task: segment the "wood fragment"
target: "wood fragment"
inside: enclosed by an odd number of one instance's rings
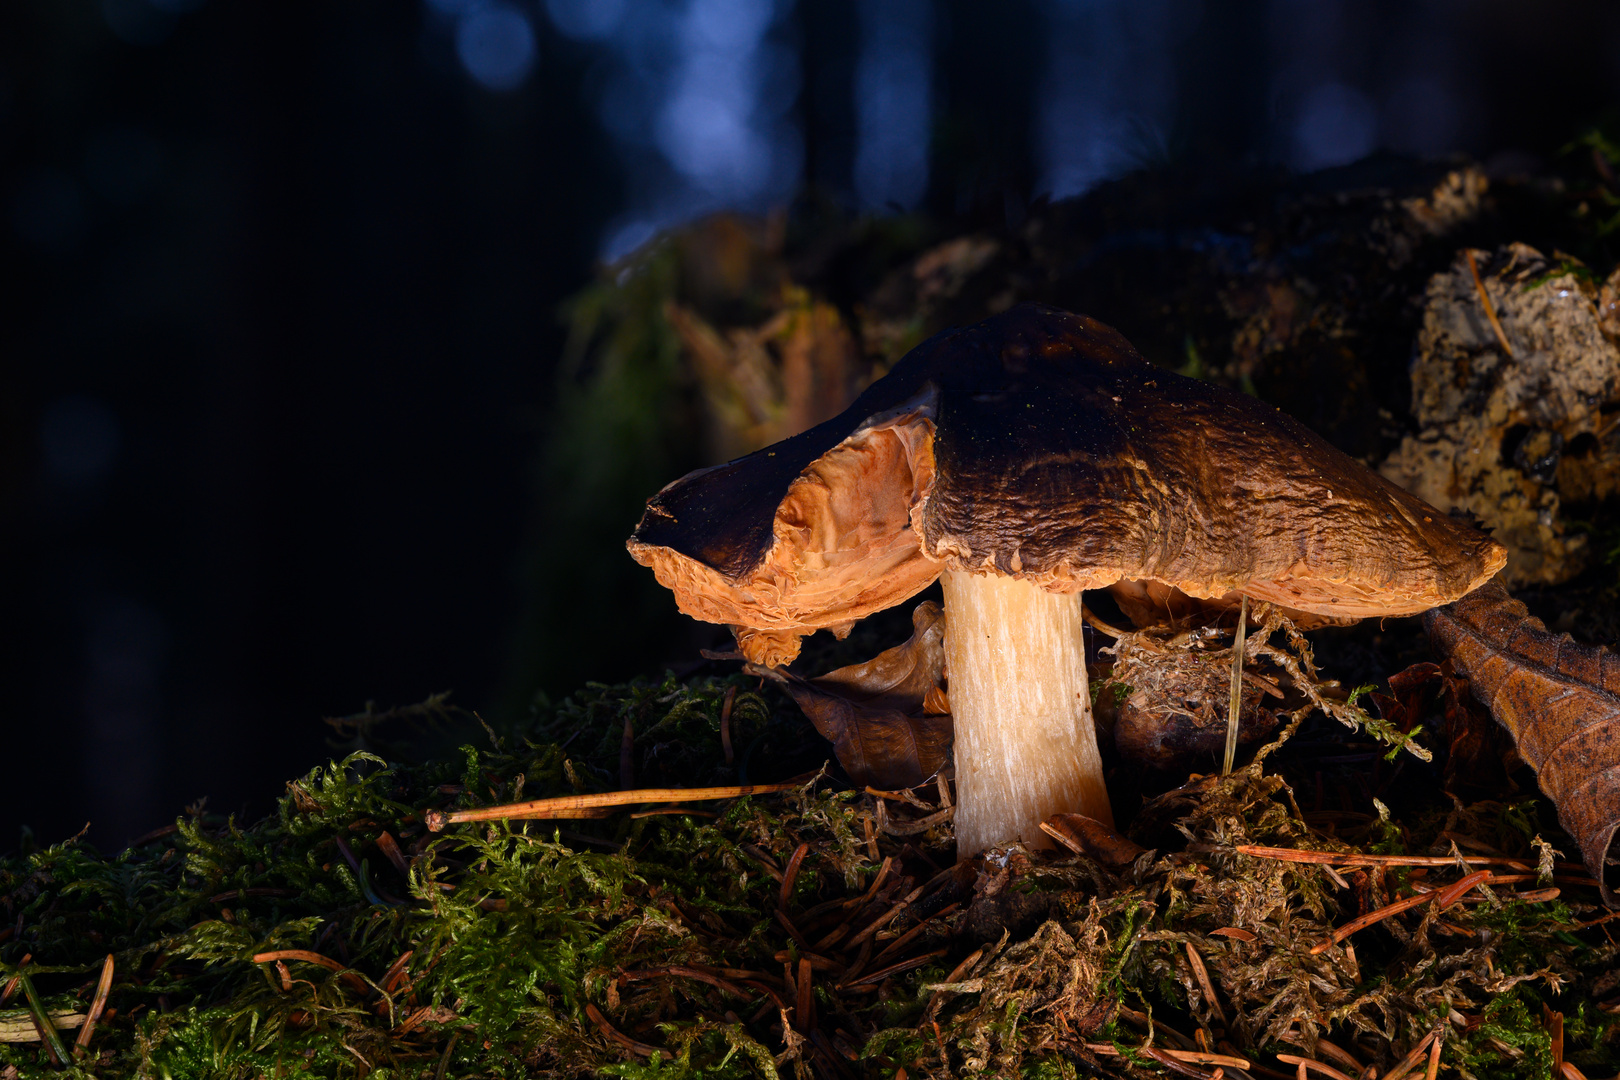
[[[76,1040],[76,1053],[87,1049],[96,1025],[103,1013],[110,991],[113,979],[115,963],[113,955],[109,953],[105,959],[93,1000]]]
[[[437,832],[452,824],[497,820],[539,820],[577,816],[569,811],[592,811],[638,803],[711,801],[794,790],[804,785],[794,782],[756,784],[687,789],[659,788],[567,796],[487,807],[449,811],[429,810],[423,816],[430,831]]]
[[[1430,1044],[1429,1058],[1425,1076],[1425,1080],[1436,1080],[1438,1073],[1443,1040],[1437,1036]]]
[[[41,1041],[38,1024],[29,1010],[14,1010],[0,1016],[0,1043],[37,1043]],[[84,1024],[87,1015],[70,1010],[53,1010],[50,1014],[50,1020],[57,1030],[70,1030]]]
[[[1315,1059],[1298,1055],[1278,1054],[1278,1060],[1296,1066],[1299,1073],[1303,1074],[1306,1069],[1318,1072],[1334,1080],[1357,1080],[1339,1069]]]
[[[1258,939],[1257,935],[1247,930],[1236,927],[1223,927],[1210,931],[1210,936],[1222,936],[1246,942],[1254,942]]]

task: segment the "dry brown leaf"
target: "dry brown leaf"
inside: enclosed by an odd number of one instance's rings
[[[920,603],[913,613],[913,637],[867,662],[842,668],[809,680],[779,669],[749,668],[782,683],[817,729],[833,746],[839,762],[855,784],[895,788],[919,785],[945,764],[953,738],[951,714],[931,712],[944,698],[936,692],[943,681],[944,655],[943,648],[944,614],[938,603]]]
[[[1568,635],[1554,636],[1500,585],[1493,582],[1446,606],[1427,612],[1423,621],[1430,638],[1471,685],[1474,694],[1512,734],[1521,757],[1537,771],[1540,785],[1558,809],[1560,823],[1579,842],[1586,867],[1601,883],[1605,902],[1618,905],[1604,864],[1620,823],[1620,655],[1574,642]]]
[[[1043,828],[1069,848],[1077,853],[1086,855],[1112,869],[1118,869],[1131,864],[1146,850],[1097,820],[1081,814],[1066,813],[1055,815],[1043,823]]]

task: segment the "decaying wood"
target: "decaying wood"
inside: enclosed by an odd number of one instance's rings
[[[1576,839],[1589,872],[1600,881],[1603,898],[1610,906],[1620,906],[1604,870],[1620,821],[1620,657],[1605,648],[1582,646],[1566,635],[1554,636],[1499,584],[1492,583],[1451,604],[1427,613],[1423,620],[1431,640],[1470,683],[1474,694],[1512,734],[1521,756],[1537,772],[1540,786],[1557,807],[1560,823]]]

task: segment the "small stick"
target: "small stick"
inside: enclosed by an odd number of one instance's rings
[[[814,1029],[813,1015],[812,964],[808,958],[801,958],[798,965],[797,986],[797,996],[795,1010],[795,1026],[802,1032],[808,1032]]]
[[[1193,973],[1212,1011],[1221,1024],[1225,1025],[1227,1021],[1216,995],[1203,960],[1191,942],[1187,940],[1184,945]]]
[[[1282,861],[1318,864],[1329,864],[1342,867],[1403,866],[1449,867],[1461,864],[1472,866],[1501,866],[1532,871],[1536,868],[1521,860],[1504,857],[1409,856],[1392,856],[1345,852],[1331,852],[1302,849],[1268,847],[1257,845],[1237,845],[1234,849],[1237,853]]]
[[[1244,644],[1246,635],[1247,613],[1247,594],[1241,594],[1239,616],[1234,638],[1230,691],[1229,712],[1222,771],[1222,775],[1228,775],[1232,772],[1238,739],[1243,679]]]
[[[1127,632],[1111,625],[1098,618],[1086,605],[1082,604],[1081,611],[1083,620],[1101,633],[1117,640],[1126,636]]]
[[[737,693],[737,687],[734,685],[728,688],[723,703],[720,718],[720,735],[725,762],[728,766],[734,763],[734,754],[729,722],[733,706]]]
[[[1308,1069],[1319,1072],[1333,1080],[1355,1080],[1355,1078],[1332,1066],[1314,1059],[1297,1055],[1279,1054],[1277,1060],[1290,1064],[1296,1065],[1299,1072]]]
[[[370,988],[361,976],[347,968],[337,960],[309,950],[292,949],[273,951],[257,954],[253,958],[253,963],[267,963],[282,960],[295,960],[312,963],[337,973],[357,992],[364,993]]]
[[[1485,313],[1492,328],[1507,357],[1513,360],[1514,354],[1499,320],[1494,306],[1482,281],[1472,249],[1465,249],[1466,259]]]
[[[1242,1057],[1204,1051],[1194,1051],[1163,1048],[1158,1048],[1161,1053],[1181,1061],[1197,1064],[1205,1064],[1245,1070],[1253,1068],[1252,1062]],[[1103,1043],[1086,1043],[1087,1048],[1096,1053],[1108,1056],[1120,1056],[1120,1052],[1113,1044]]]
[[[917,955],[889,966],[848,981],[839,985],[846,988],[879,981],[893,974],[921,966],[929,961],[945,954],[949,950],[942,948],[931,952]]]
[[[1192,1066],[1163,1050],[1155,1047],[1145,1046],[1138,1048],[1138,1052],[1162,1065],[1172,1071],[1200,1080],[1213,1080],[1213,1074],[1207,1073]]]
[[[414,954],[414,950],[405,950],[393,963],[385,973],[380,985],[384,993],[392,994],[397,985],[407,977],[407,965]]]
[[[952,903],[936,912],[891,942],[874,959],[881,960],[890,954],[898,951],[911,942],[918,935],[928,928],[933,921],[955,912],[960,907],[960,903]]]
[[[1357,918],[1337,929],[1329,940],[1322,942],[1311,948],[1310,955],[1318,955],[1359,931],[1387,918],[1424,904],[1432,902],[1435,898],[1434,894],[1419,894],[1395,902]]]
[[[585,1008],[587,1015],[604,1036],[637,1054],[644,1056],[650,1056],[655,1053],[664,1053],[659,1048],[638,1042],[620,1032],[610,1024],[606,1018],[594,1004],[587,1002]]]
[[[18,971],[23,993],[31,1015],[40,1034],[57,1064],[67,1065],[71,1059],[57,1032],[53,1019],[43,1006],[31,981],[25,972]]]
[[[495,820],[535,820],[571,816],[566,811],[584,811],[649,802],[667,802],[710,801],[795,790],[803,784],[785,782],[773,784],[756,784],[684,789],[676,788],[656,788],[567,796],[480,808],[449,811],[429,811],[423,816],[431,831],[438,832],[451,824]]]
[[[1443,1040],[1437,1036],[1430,1044],[1429,1057],[1426,1073],[1425,1080],[1436,1080],[1438,1073]]]
[[[1317,1051],[1332,1059],[1348,1070],[1352,1076],[1358,1076],[1365,1071],[1365,1066],[1350,1053],[1327,1039],[1318,1037],[1316,1044]],[[1285,1037],[1282,1041],[1298,1045],[1303,1045],[1297,1039],[1290,1037]]]
[[[397,842],[389,832],[384,830],[377,836],[377,845],[385,856],[400,874],[408,880],[409,876],[409,867]]]
[[[102,1014],[109,995],[114,973],[114,958],[112,954],[108,954],[105,960],[95,995],[85,1021],[76,1039],[76,1047],[81,1050],[88,1048],[93,1031]]]
[[[1399,1080],[1416,1067],[1423,1058],[1431,1043],[1435,1042],[1439,1033],[1438,1029],[1429,1032],[1396,1067],[1385,1076],[1383,1080]]]
[[[0,1007],[5,1006],[10,1000],[20,984],[21,976],[21,971],[31,960],[31,954],[25,954],[18,964],[18,973],[8,980],[4,988],[0,993]]]
[[[808,842],[803,842],[796,849],[790,859],[784,874],[779,893],[779,908],[786,911],[798,873],[803,861],[809,850],[810,846]]]
[[[635,734],[631,718],[627,715],[624,720],[619,759],[619,766],[621,789],[629,790],[634,788],[634,748]]]
[[[966,958],[949,973],[944,981],[947,985],[961,981],[964,975],[974,968],[983,956],[986,949],[980,948]],[[925,1011],[925,1020],[932,1021],[943,1001],[944,990],[934,990]]]

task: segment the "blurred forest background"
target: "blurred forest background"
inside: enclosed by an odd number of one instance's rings
[[[1143,226],[1220,192],[1469,158],[1490,178],[1591,167],[1565,147],[1603,123],[1620,95],[1620,8],[1600,0],[1271,0],[935,0],[10,0],[0,8],[0,256],[9,272],[0,331],[0,848],[26,827],[52,842],[93,821],[88,839],[106,850],[169,820],[190,801],[254,817],[328,751],[325,717],[418,701],[442,689],[495,721],[523,714],[532,698],[687,661],[708,641],[621,551],[642,500],[664,482],[735,447],[684,422],[691,401],[668,397],[678,353],[788,347],[798,329],[767,317],[832,320],[928,250],[938,275],[975,272],[1031,220],[1064,208],[1091,239],[1064,266],[1143,243]],[[1125,330],[1156,362],[1197,362],[1194,333],[1167,333],[1123,279],[1088,312]],[[879,367],[931,326],[871,322],[853,348]],[[759,333],[722,338],[694,311]],[[676,240],[643,247],[663,230],[706,220]],[[613,383],[620,368],[665,375]],[[1405,386],[1367,388],[1400,404]]]

